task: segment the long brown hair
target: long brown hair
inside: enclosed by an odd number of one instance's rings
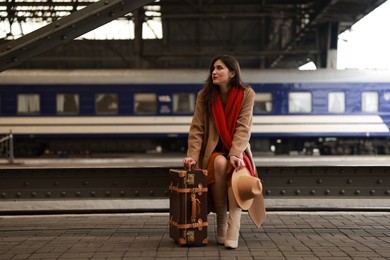
[[[229,87],[237,87],[245,89],[249,87],[249,85],[243,82],[241,78],[241,71],[240,66],[237,60],[233,56],[227,55],[219,55],[212,59],[209,68],[209,74],[204,84],[203,99],[207,115],[210,115],[211,111],[212,96],[214,90],[219,91],[219,86],[213,84],[212,77],[212,73],[214,70],[214,63],[219,60],[223,62],[230,72],[235,72],[235,76],[231,79],[229,83]]]

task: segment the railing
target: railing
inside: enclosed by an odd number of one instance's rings
[[[13,164],[14,162],[14,155],[13,138],[12,131],[10,131],[9,135],[6,136],[0,139],[0,157],[4,154],[7,159],[8,157],[9,164]]]

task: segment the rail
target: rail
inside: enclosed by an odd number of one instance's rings
[[[13,164],[15,159],[14,155],[13,138],[12,129],[9,134],[6,136],[0,139],[0,157],[4,154],[7,159],[9,164]]]

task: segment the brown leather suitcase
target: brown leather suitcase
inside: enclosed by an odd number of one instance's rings
[[[199,246],[208,244],[207,231],[208,222],[207,221],[207,170],[194,169],[192,170],[181,170],[171,169],[170,172],[170,217],[169,221],[170,229],[170,237],[174,239],[180,246],[186,245],[191,246]]]

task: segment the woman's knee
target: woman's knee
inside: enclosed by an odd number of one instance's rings
[[[221,155],[219,155],[215,158],[214,162],[214,166],[215,174],[221,175],[222,174],[226,174],[226,173],[228,162],[225,156]]]

